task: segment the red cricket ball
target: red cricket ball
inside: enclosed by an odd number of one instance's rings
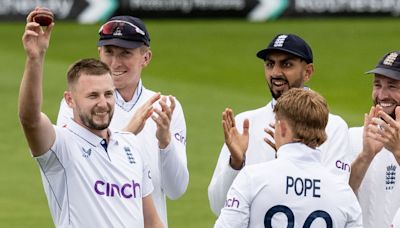
[[[49,10],[45,9],[47,10],[41,10],[33,17],[33,21],[36,22],[40,24],[40,26],[47,26],[51,24],[53,22],[54,18],[53,13]]]

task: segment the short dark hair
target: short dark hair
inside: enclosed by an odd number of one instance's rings
[[[328,121],[329,111],[326,101],[320,94],[311,90],[302,88],[293,88],[283,93],[279,98],[274,108],[274,111],[278,119],[282,118],[288,121],[296,140],[303,143],[312,148],[316,148],[326,141],[327,137],[325,130]]]
[[[87,59],[82,59],[77,61],[70,66],[67,73],[67,82],[69,87],[78,81],[79,77],[83,74],[98,75],[110,74],[111,76],[111,71],[109,67],[103,62],[99,60],[92,58],[85,58]]]

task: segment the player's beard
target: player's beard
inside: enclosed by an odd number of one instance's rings
[[[272,76],[269,82],[267,83],[270,90],[270,92],[273,98],[276,100],[285,92],[292,88],[302,88],[304,82],[302,78],[300,78],[290,83],[286,78],[287,77],[277,76]],[[285,82],[284,88],[280,89],[274,88],[276,87],[273,83],[274,80],[277,80]]]
[[[114,109],[108,103],[107,107],[108,105],[108,118],[106,122],[100,123],[96,123],[94,120],[95,112],[99,109],[93,109],[90,114],[91,115],[86,114],[83,112],[79,112],[79,116],[83,125],[87,127],[88,129],[99,130],[103,130],[108,128],[110,124],[113,114]]]

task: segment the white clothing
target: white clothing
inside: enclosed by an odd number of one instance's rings
[[[153,187],[150,177],[150,168],[143,158],[141,148],[134,135],[126,132],[109,131],[110,135],[107,150],[101,145],[104,140],[73,121],[69,122],[67,127],[63,128],[55,126],[56,138],[54,143],[48,152],[35,158],[40,167],[44,187],[52,217],[56,227],[144,227],[142,198],[151,194]]]
[[[400,228],[400,208],[399,208],[396,213],[394,217],[391,225],[390,228]]]
[[[279,147],[276,160],[254,165],[246,165],[234,181],[228,193],[225,205],[215,225],[216,228],[242,228],[247,227],[251,228],[266,227],[330,227],[334,228],[353,227],[362,227],[361,209],[354,194],[349,185],[338,178],[321,164],[321,151],[313,149],[301,143],[290,143]],[[317,217],[313,219],[313,215]]]
[[[177,199],[186,191],[189,179],[189,173],[187,168],[186,147],[186,127],[184,115],[181,105],[177,99],[175,99],[176,106],[173,113],[170,126],[171,138],[170,144],[164,149],[159,149],[156,134],[157,126],[153,120],[147,120],[145,126],[141,132],[137,135],[138,141],[145,150],[145,160],[149,163],[152,174],[152,181],[154,186],[154,190],[152,194],[153,200],[158,213],[165,226],[167,226],[167,219],[166,196],[171,199]],[[136,110],[152,96],[156,93],[149,90],[142,86],[140,81],[135,94],[131,101],[125,102],[117,92],[115,92],[116,102],[113,118],[110,124],[110,128],[121,129],[125,128],[133,116]],[[72,110],[63,99],[61,103],[60,110],[57,121],[57,125],[61,126],[68,122],[73,117]],[[155,103],[155,108],[161,109],[159,104]]]
[[[246,165],[256,164],[276,159],[274,149],[267,144],[264,139],[267,135],[264,130],[271,123],[275,123],[275,115],[273,111],[273,104],[276,102],[273,100],[264,107],[254,110],[243,112],[235,117],[237,129],[242,133],[243,127],[243,121],[248,118],[250,124],[249,131],[249,142],[246,154]],[[326,142],[321,145],[320,149],[322,153],[321,158],[322,164],[339,177],[347,182],[350,170],[350,162],[348,154],[349,149],[348,134],[348,128],[346,122],[340,117],[329,113],[329,118],[326,131],[328,137]],[[222,149],[211,181],[208,188],[209,203],[214,214],[218,215],[224,204],[227,192],[233,181],[239,172],[239,170],[235,170],[229,165],[230,153],[225,143]]]
[[[357,192],[357,197],[361,206],[363,214],[363,223],[365,228],[389,227],[397,210],[400,206],[400,186],[399,181],[400,179],[399,166],[393,154],[389,151],[383,148],[373,159],[363,179]],[[363,127],[355,127],[349,129],[350,143],[354,159],[362,150],[363,142]]]

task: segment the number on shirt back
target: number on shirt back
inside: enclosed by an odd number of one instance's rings
[[[278,205],[269,209],[265,215],[264,220],[264,227],[267,228],[272,228],[272,220],[273,216],[277,213],[282,213],[286,216],[288,221],[287,228],[294,228],[295,218],[295,216],[290,208],[287,207],[282,205]],[[330,215],[326,212],[321,210],[317,210],[313,212],[312,212],[307,218],[303,226],[303,228],[310,228],[315,219],[320,218],[324,219],[326,224],[326,228],[332,228],[332,219]]]

